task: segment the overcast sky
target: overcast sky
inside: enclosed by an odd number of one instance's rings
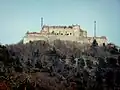
[[[93,28],[94,23],[93,23],[95,19],[97,22],[97,35],[100,36],[107,36],[108,40],[118,45],[120,45],[120,0],[0,0],[0,42],[4,44],[9,44],[18,42],[19,40],[23,38],[23,37],[27,31],[35,31],[39,32],[40,30],[40,18],[43,17],[44,19],[44,24],[51,25],[66,25],[79,24],[81,27],[82,28],[88,31],[88,35],[92,36],[94,27]]]

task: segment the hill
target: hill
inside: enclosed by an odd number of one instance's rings
[[[114,46],[115,47],[109,47],[109,45],[98,46],[96,40],[94,43],[93,41],[93,46],[80,44],[76,42],[73,42],[56,40],[53,42],[49,42],[41,41],[31,42],[27,44],[23,44],[21,43],[13,45],[8,45],[6,46],[0,45],[0,64],[1,69],[0,71],[1,79],[1,83],[3,78],[7,83],[8,81],[10,85],[6,84],[12,90],[18,90],[21,88],[27,88],[27,90],[37,90],[38,87],[41,90],[53,90],[61,90],[61,86],[63,90],[73,90],[73,88],[75,88],[74,90],[78,90],[82,89],[83,90],[87,90],[94,89],[94,90],[98,89],[102,90],[107,86],[113,90],[113,87],[114,89],[116,83],[119,84],[118,82],[119,78],[116,73],[119,73],[119,62],[120,58],[119,57],[120,53],[118,49]],[[113,76],[108,76],[110,75],[112,75],[108,73],[113,73]],[[29,87],[33,88],[34,89],[29,89]],[[111,79],[114,81],[109,81]]]

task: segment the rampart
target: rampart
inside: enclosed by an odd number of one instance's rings
[[[93,37],[89,37],[85,38],[81,37],[83,38],[79,37],[73,36],[66,36],[56,35],[58,36],[54,35],[40,35],[38,36],[31,36],[25,37],[23,41],[25,41],[22,43],[26,44],[24,43],[29,43],[31,41],[36,41],[40,40],[49,41],[53,41],[59,39],[57,40],[70,41],[74,41],[78,42],[82,44],[91,44],[93,41]],[[103,43],[107,44],[107,40],[106,37],[96,37],[96,39],[99,45],[102,45]]]

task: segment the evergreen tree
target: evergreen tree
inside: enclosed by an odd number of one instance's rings
[[[98,46],[98,44],[96,40],[97,39],[94,39],[92,45],[93,46]]]

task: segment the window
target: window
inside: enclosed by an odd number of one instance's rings
[[[72,35],[72,33],[69,34]]]
[[[63,33],[60,34],[63,35]]]
[[[50,32],[53,34],[54,34],[54,31]]]
[[[69,35],[68,33],[67,35]]]
[[[30,43],[32,43],[31,39],[29,42]]]
[[[58,33],[57,34],[58,36]]]

